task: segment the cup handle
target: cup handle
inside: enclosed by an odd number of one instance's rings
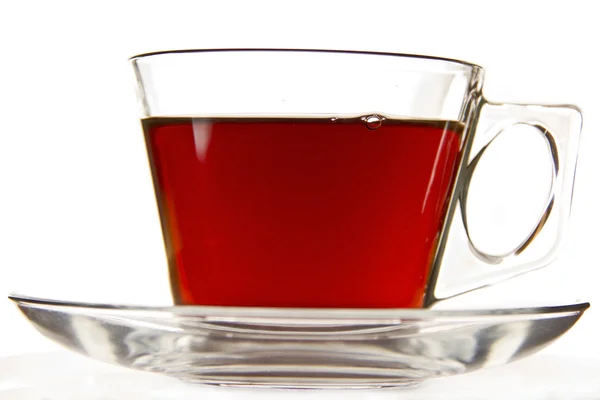
[[[454,211],[450,214],[432,269],[429,288],[425,298],[425,307],[435,302],[502,281],[545,266],[554,260],[564,240],[570,211],[582,119],[581,111],[573,105],[560,105],[552,106],[490,103],[484,100],[480,104],[473,126],[476,131],[466,136],[473,138],[465,144],[465,154],[454,197],[458,203],[451,207]],[[467,222],[468,211],[466,205],[471,177],[486,150],[506,128],[516,124],[527,124],[539,129],[546,141],[553,166],[553,181],[545,211],[532,231],[511,253],[500,255],[491,255],[478,250],[471,240]]]

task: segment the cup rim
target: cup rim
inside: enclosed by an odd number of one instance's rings
[[[388,52],[353,50],[325,49],[284,48],[204,48],[200,49],[178,49],[157,51],[153,52],[141,53],[133,56],[128,59],[131,63],[141,59],[149,57],[173,54],[194,53],[240,52],[280,52],[303,53],[322,53],[366,55],[371,55],[390,56],[403,58],[421,59],[442,62],[456,64],[476,70],[483,70],[483,67],[477,64],[457,59],[435,56],[419,54]]]

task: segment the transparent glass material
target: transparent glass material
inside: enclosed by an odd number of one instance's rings
[[[518,308],[478,310],[480,303],[459,311],[431,309],[443,300],[541,267],[553,260],[564,237],[570,207],[582,114],[574,106],[542,106],[490,103],[482,95],[483,70],[477,65],[447,59],[393,54],[308,50],[195,50],[142,55],[132,58],[146,142],[166,248],[174,306],[160,308],[61,302],[14,296],[17,306],[42,334],[70,349],[106,362],[206,384],[306,388],[361,388],[409,386],[430,378],[455,375],[509,362],[536,352],[570,329],[588,307],[588,303],[535,307],[517,303]],[[487,169],[504,172],[507,164],[491,162],[505,131],[516,125],[530,126],[547,154],[549,185],[540,214],[509,250],[490,251],[473,238],[482,212],[472,210],[469,195]]]
[[[537,352],[572,327],[589,304],[577,304],[566,306],[503,310],[454,311],[426,310],[352,310],[251,308],[178,306],[165,308],[123,307],[40,301],[35,299],[13,298],[22,312],[42,334],[72,350],[102,361],[144,371],[155,372],[193,382],[218,385],[299,388],[375,388],[413,385],[427,379],[461,374],[490,366],[498,366]]]
[[[482,97],[483,68],[456,60],[396,54],[309,50],[257,50],[203,50],[153,53],[132,58],[171,272],[171,284],[176,304],[247,306],[407,308],[429,307],[438,300],[486,286],[547,265],[554,259],[563,239],[570,208],[582,114],[572,105],[551,106],[490,103]],[[527,234],[514,240],[519,244],[501,254],[491,254],[477,247],[469,232],[469,184],[478,164],[503,131],[517,123],[536,127],[550,157],[552,183],[543,210]],[[405,143],[391,141],[377,149],[365,138],[365,151],[360,154],[368,165],[376,165],[387,156],[384,150],[397,151],[395,159],[410,160],[403,164],[383,164],[379,170],[361,169],[367,177],[363,182],[351,167],[347,175],[330,173],[331,168],[355,161],[333,142],[317,148],[309,131],[319,129],[324,141],[336,127],[357,120],[380,132],[398,127],[396,138],[405,135]],[[321,156],[320,150],[340,159],[307,167],[306,174],[321,175],[330,183],[292,187],[277,183],[279,179],[292,181],[298,177],[270,174],[300,167],[290,161],[297,153],[289,152],[262,169],[244,158],[262,160],[286,146]],[[235,133],[228,121],[278,120],[279,138],[292,133],[285,124],[317,119],[319,123],[298,132],[299,141],[278,143],[265,124],[247,131],[244,154],[233,152],[231,143],[219,139]],[[433,146],[438,151],[428,160],[419,141],[427,135],[405,130],[404,123],[446,124],[443,133],[456,132],[458,145],[448,151],[443,138]],[[181,136],[183,131],[167,130],[184,120],[197,152],[188,165],[181,146],[167,150],[158,141]],[[268,180],[264,194],[258,185],[224,193],[227,187],[200,183],[202,174],[223,182]],[[293,203],[280,195],[289,190],[302,200],[305,216],[294,219],[301,211],[292,210]],[[218,175],[215,171],[237,161],[241,165],[236,173]],[[308,192],[321,199],[313,209],[303,195]],[[219,216],[233,209],[240,210],[235,220]],[[276,199],[261,208],[254,205],[266,198]],[[177,186],[185,173],[189,174],[187,186]],[[339,182],[354,179],[352,191]],[[411,208],[412,196],[424,205]],[[261,153],[251,147],[260,140]],[[315,294],[332,293],[336,300]],[[218,199],[207,205],[205,198],[212,196]],[[362,136],[346,135],[357,143]],[[198,175],[189,173],[204,164]],[[453,150],[455,159],[443,158]],[[331,120],[331,128],[318,124]],[[236,278],[246,283],[235,287]],[[380,178],[384,168],[389,179]],[[402,291],[407,296],[393,298]],[[297,147],[310,142],[310,148]]]
[[[431,58],[388,54],[299,50],[195,50],[145,54],[132,58],[138,85],[138,91],[143,117],[170,116],[187,116],[202,117],[253,115],[267,116],[280,115],[291,116],[314,115],[338,116],[376,113],[394,116],[449,120],[465,120],[471,91],[479,92],[481,88],[482,68],[468,63]]]

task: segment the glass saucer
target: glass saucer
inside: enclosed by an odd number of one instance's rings
[[[19,297],[11,297],[37,330],[47,337],[73,350],[95,359],[140,370],[154,372],[198,383],[232,386],[255,386],[297,388],[364,388],[409,386],[431,378],[461,374],[490,366],[501,365],[537,352],[571,328],[590,305],[586,303],[559,306],[495,310],[358,309],[302,309],[181,306],[169,307],[131,307],[61,302]]]

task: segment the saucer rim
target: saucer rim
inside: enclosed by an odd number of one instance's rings
[[[295,308],[273,307],[240,307],[185,305],[161,306],[123,305],[55,300],[11,294],[8,298],[19,306],[24,305],[48,308],[72,308],[90,311],[105,312],[145,312],[158,313],[166,312],[182,316],[247,317],[283,318],[288,319],[302,318],[319,319],[383,319],[429,319],[483,317],[512,317],[535,316],[544,317],[568,314],[582,314],[592,305],[588,302],[577,302],[559,305],[509,308],[469,309],[446,309],[442,310],[430,309],[387,308],[383,309],[363,308]]]

